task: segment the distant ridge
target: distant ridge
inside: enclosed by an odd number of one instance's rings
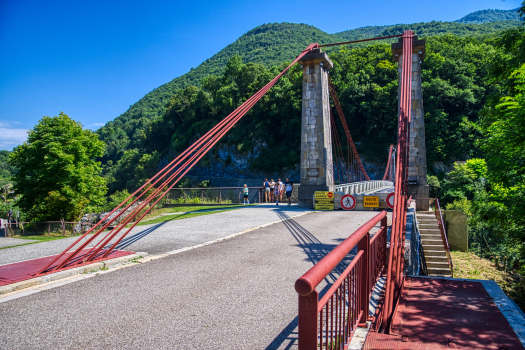
[[[460,23],[469,24],[480,24],[499,21],[514,20],[521,20],[517,12],[518,8],[510,10],[497,10],[493,9],[481,10],[473,12],[454,22]]]

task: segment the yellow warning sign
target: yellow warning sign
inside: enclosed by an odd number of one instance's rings
[[[334,192],[322,191],[316,191],[314,195],[314,200],[315,210],[334,210]]]
[[[377,196],[364,196],[364,200],[363,205],[365,207],[379,207],[379,197]]]

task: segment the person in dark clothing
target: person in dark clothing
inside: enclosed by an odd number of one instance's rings
[[[291,206],[291,197],[293,189],[293,182],[288,179],[290,178],[286,178],[286,182],[284,184],[286,188],[285,187],[286,192],[286,196],[288,201],[288,206]]]

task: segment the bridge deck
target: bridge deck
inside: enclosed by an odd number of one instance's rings
[[[259,227],[268,222],[282,221],[217,243],[118,270],[103,272],[99,275],[3,302],[0,297],[0,312],[2,323],[0,335],[0,349],[182,349],[297,349],[297,293],[294,288],[295,281],[350,234],[377,214],[364,212],[329,211],[290,218],[304,212],[296,207],[261,205],[232,211],[168,222],[133,244],[139,250],[155,247],[144,241],[150,236],[163,241],[167,250],[185,242],[182,238],[191,229],[196,237],[207,226],[209,241],[212,229],[224,235],[237,233],[249,225]],[[317,289],[324,292],[342,270],[339,266]],[[343,262],[348,264],[354,254]]]
[[[451,348],[466,349],[524,349],[522,343],[505,317],[495,303],[481,282],[446,279],[420,278],[408,277],[403,292],[403,298],[398,310],[395,326],[396,336],[374,333],[370,332],[364,345],[364,349],[447,349]]]

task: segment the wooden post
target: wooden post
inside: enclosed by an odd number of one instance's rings
[[[222,202],[222,191],[220,188],[219,193],[219,204],[223,203]]]

